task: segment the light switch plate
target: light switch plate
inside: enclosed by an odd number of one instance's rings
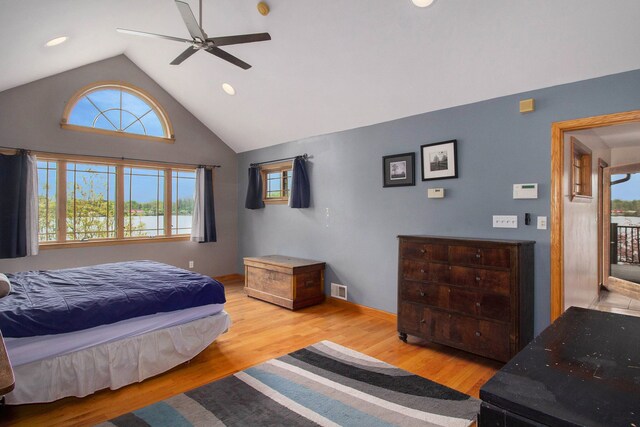
[[[518,217],[515,215],[493,215],[493,228],[518,228]]]
[[[537,219],[537,229],[544,230],[548,229],[547,228],[547,217],[545,216],[538,216]]]

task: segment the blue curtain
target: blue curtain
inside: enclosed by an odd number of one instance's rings
[[[308,208],[310,205],[310,185],[306,165],[306,160],[301,156],[295,158],[293,164],[293,168],[290,207],[295,208]]]
[[[204,185],[204,238],[203,242],[216,242],[217,240],[215,217],[214,200],[213,177],[213,170],[209,168],[205,168]]]
[[[26,152],[15,155],[0,155],[0,258],[12,258],[23,257],[27,255],[27,191],[28,169],[28,160]]]
[[[250,209],[260,209],[266,207],[262,198],[262,181],[261,177],[260,168],[256,166],[251,166],[248,171],[249,178],[246,199],[245,204],[245,208]]]

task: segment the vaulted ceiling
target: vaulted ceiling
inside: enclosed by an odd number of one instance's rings
[[[272,12],[265,18],[256,11],[257,0],[203,0],[203,26],[209,36],[269,32],[273,40],[223,48],[254,66],[245,71],[200,51],[179,66],[168,65],[186,46],[180,43],[118,34],[114,28],[121,27],[188,38],[188,34],[173,0],[0,0],[0,91],[102,59],[124,53],[237,152],[244,151],[501,96],[640,68],[640,1],[636,0],[436,0],[431,7],[417,8],[408,0],[267,0]],[[43,47],[46,41],[62,34],[70,37],[66,43],[50,48]],[[227,96],[220,87],[225,82],[235,86],[236,96]],[[188,0],[197,17],[198,1]]]

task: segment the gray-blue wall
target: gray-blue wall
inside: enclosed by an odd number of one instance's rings
[[[349,301],[396,313],[397,259],[397,234],[414,234],[535,240],[535,329],[538,333],[550,322],[550,232],[535,229],[535,216],[550,214],[550,130],[552,122],[630,110],[640,109],[640,70],[539,90],[401,119],[356,129],[301,140],[239,154],[238,205],[239,247],[238,270],[242,272],[242,257],[279,254],[327,261],[326,285],[335,282],[347,285]],[[247,180],[247,169],[250,163],[298,155],[306,152],[314,157],[310,161],[310,176],[312,188],[312,207],[308,209],[291,209],[284,205],[268,205],[265,209],[252,211],[244,208]],[[420,182],[420,144],[458,139],[458,179]],[[416,152],[416,187],[382,188],[382,155]],[[511,184],[539,182],[539,198],[535,200],[513,200]],[[492,214],[518,214],[519,229],[492,229]],[[518,113],[518,100],[530,97],[536,98],[536,112],[525,114]],[[427,199],[426,192],[431,187],[446,188],[446,199]],[[533,214],[532,226],[524,225],[524,212]]]

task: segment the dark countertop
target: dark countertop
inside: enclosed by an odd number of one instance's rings
[[[480,397],[483,401],[524,417],[549,425],[614,426],[640,427],[640,318],[579,308],[571,307],[510,361],[480,389]]]

